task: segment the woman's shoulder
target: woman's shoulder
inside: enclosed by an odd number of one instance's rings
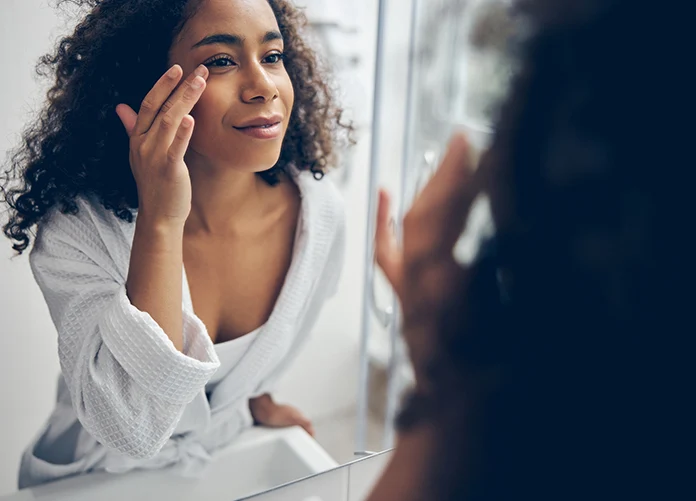
[[[297,182],[300,188],[301,195],[309,210],[312,214],[314,220],[337,231],[342,230],[345,223],[345,203],[342,193],[332,179],[330,175],[325,176],[321,179],[315,179],[313,173],[306,171],[302,171],[297,176]]]
[[[96,197],[88,196],[79,196],[73,200],[71,206],[67,207],[57,206],[51,209],[38,225],[36,239],[32,253],[42,250],[47,245],[67,245],[81,251],[98,250],[102,252],[114,247],[119,247],[126,243],[128,231],[126,227],[129,223],[120,219],[110,210],[106,208]]]
[[[304,199],[302,215],[308,219],[302,225],[307,233],[311,235],[309,239],[310,245],[307,249],[312,255],[312,268],[316,271],[320,285],[318,297],[320,301],[324,301],[335,294],[343,266],[345,250],[346,228],[345,218],[346,214],[343,196],[339,188],[328,175],[319,180],[315,179],[311,172],[302,172],[297,180]]]

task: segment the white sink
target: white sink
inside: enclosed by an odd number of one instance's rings
[[[36,500],[67,501],[136,501],[140,500],[155,501],[162,499],[170,501],[180,500],[235,501],[301,478],[320,473],[339,466],[318,443],[301,428],[268,429],[255,427],[245,432],[229,447],[215,454],[213,461],[200,479],[184,478],[169,471],[141,471],[120,475],[97,473],[75,477],[32,489],[26,489],[7,497],[0,497],[0,501],[29,501]]]

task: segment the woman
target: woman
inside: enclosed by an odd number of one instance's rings
[[[692,128],[681,118],[692,99],[693,85],[680,61],[687,60],[691,45],[677,40],[690,32],[686,4],[670,1],[654,4],[617,0],[529,1],[522,4],[535,32],[522,51],[522,67],[499,119],[494,144],[478,170],[473,172],[465,139],[456,136],[440,169],[404,220],[403,250],[397,248],[388,231],[388,197],[382,196],[377,235],[377,259],[400,297],[404,312],[404,333],[416,371],[417,385],[400,418],[401,436],[393,457],[369,501],[559,499],[690,499],[694,497],[689,466],[693,364],[691,359],[693,255],[691,189],[688,178]],[[475,195],[483,191],[490,199],[497,234],[468,269],[461,269],[451,254]]]
[[[193,472],[253,422],[270,426],[300,425],[312,434],[311,424],[297,409],[275,403],[271,395],[275,382],[303,344],[325,300],[335,291],[342,263],[344,230],[343,209],[335,187],[319,181],[332,161],[335,139],[344,127],[314,55],[300,37],[302,16],[285,0],[86,0],[78,3],[90,10],[71,36],[62,39],[55,54],[42,59],[42,68],[56,73],[46,110],[24,136],[24,145],[14,156],[4,192],[12,210],[5,232],[20,253],[29,247],[32,227],[39,226],[29,261],[58,331],[61,370],[57,405],[46,426],[23,455],[19,477],[20,489],[97,469],[118,472],[175,465]],[[8,188],[14,178],[20,187]]]

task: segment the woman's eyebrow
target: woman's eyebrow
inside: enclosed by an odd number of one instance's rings
[[[220,44],[232,46],[243,46],[246,38],[238,35],[226,33],[217,33],[205,37],[191,47],[193,49],[203,46],[209,45]],[[283,40],[282,34],[280,32],[272,30],[265,33],[261,40],[261,44],[265,44],[271,41],[278,40]]]

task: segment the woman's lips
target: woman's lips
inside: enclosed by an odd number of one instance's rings
[[[280,136],[282,131],[281,122],[278,122],[271,125],[242,127],[242,128],[235,127],[235,129],[244,134],[253,138],[260,139],[274,139]]]

